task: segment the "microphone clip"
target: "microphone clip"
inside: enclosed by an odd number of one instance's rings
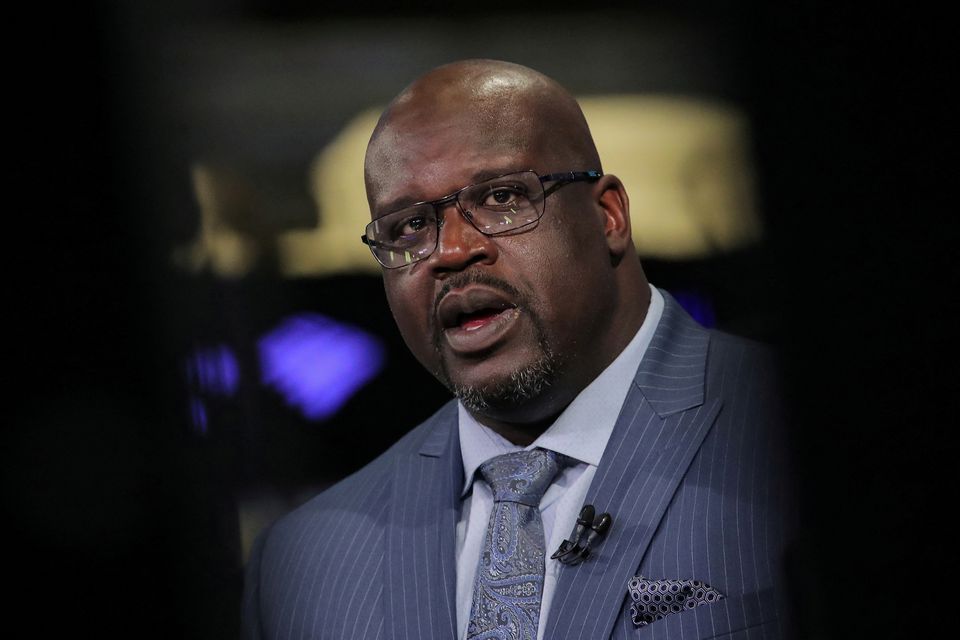
[[[612,518],[609,513],[601,513],[595,520],[595,508],[588,504],[582,508],[570,538],[563,541],[557,551],[552,554],[551,558],[556,559],[563,564],[572,566],[580,564],[589,556],[592,546],[604,537],[612,524]]]

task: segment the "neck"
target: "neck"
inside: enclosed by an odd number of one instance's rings
[[[559,414],[548,419],[530,423],[514,423],[501,421],[482,415],[470,413],[480,423],[489,428],[513,444],[518,446],[525,447],[533,442],[553,424]]]

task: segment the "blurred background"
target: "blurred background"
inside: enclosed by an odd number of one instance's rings
[[[946,343],[955,330],[949,212],[943,195],[949,144],[941,23],[918,8],[909,14],[805,3],[795,7],[740,1],[551,2],[549,9],[512,3],[410,2],[331,6],[293,0],[207,0],[189,3],[105,2],[63,10],[20,6],[9,21],[7,93],[9,154],[6,385],[13,409],[2,436],[2,494],[15,599],[9,624],[29,607],[35,635],[67,631],[96,636],[237,638],[243,561],[256,534],[274,519],[370,460],[450,397],[408,354],[388,312],[375,262],[358,240],[368,215],[362,188],[362,153],[380,108],[412,79],[438,64],[472,56],[520,62],[552,76],[581,98],[607,171],[623,178],[630,193],[636,243],[651,281],[672,293],[704,324],[773,344],[782,353],[799,473],[804,533],[790,560],[803,638],[890,637],[941,625],[934,604],[949,596],[943,568],[949,556],[946,442],[956,381]]]

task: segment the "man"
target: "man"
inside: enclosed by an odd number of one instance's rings
[[[578,103],[555,82],[528,68],[501,62],[474,60],[445,65],[414,81],[385,110],[368,145],[365,173],[372,220],[363,238],[383,267],[384,288],[399,329],[415,357],[458,396],[375,461],[280,521],[261,537],[249,563],[244,613],[247,638],[617,638],[780,637],[785,630],[780,562],[787,538],[781,511],[793,511],[784,484],[770,361],[759,346],[701,328],[667,295],[648,285],[632,243],[627,193],[615,175],[605,175]],[[573,533],[583,504],[595,507]]]

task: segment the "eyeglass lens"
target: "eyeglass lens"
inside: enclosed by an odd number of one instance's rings
[[[543,213],[543,189],[539,177],[534,172],[526,171],[502,176],[466,187],[456,194],[457,204],[474,227],[486,235],[499,235],[535,223]],[[412,206],[380,217],[367,225],[366,236],[375,256],[382,265],[388,268],[400,267],[425,258],[436,248],[439,225],[435,205],[428,203]]]

